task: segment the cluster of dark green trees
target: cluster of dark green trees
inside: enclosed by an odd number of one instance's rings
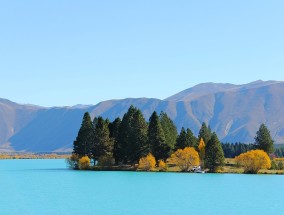
[[[178,134],[176,126],[166,113],[162,112],[159,115],[154,111],[147,123],[141,111],[133,106],[132,105],[122,119],[117,118],[112,122],[101,117],[97,117],[92,121],[89,113],[85,113],[83,119],[82,124],[77,137],[74,143],[73,153],[78,155],[79,157],[86,156],[98,161],[101,157],[114,157],[115,163],[130,164],[137,163],[141,157],[145,156],[149,153],[152,153],[157,160],[165,160],[170,157],[172,153],[178,149],[182,149],[186,147],[193,147],[198,150],[199,141],[202,137],[207,147],[207,152],[208,156],[210,153],[215,156],[217,151],[224,157],[221,145],[216,134],[211,132],[210,127],[203,123],[198,136],[196,138],[190,129],[182,128],[180,133]],[[214,143],[219,146],[215,148]]]
[[[251,150],[258,149],[264,150],[269,155],[273,154],[274,152],[277,157],[283,157],[284,154],[281,154],[281,148],[275,150],[274,147],[274,142],[271,137],[270,132],[267,127],[263,124],[262,123],[259,129],[256,134],[255,141],[256,142],[252,144],[238,143],[232,144],[228,143],[222,144],[222,147],[226,158],[233,158],[240,155],[241,154]]]
[[[77,137],[74,143],[74,147],[73,152],[81,157],[86,155],[95,160],[99,160],[100,157],[104,156],[113,157],[116,163],[137,163],[141,157],[145,156],[150,152],[158,159],[167,159],[175,148],[176,142],[177,131],[175,126],[171,119],[163,112],[158,116],[156,112],[153,113],[148,124],[146,121],[141,111],[133,106],[132,105],[122,119],[118,118],[111,122],[107,119],[101,117],[95,118],[92,122],[89,113],[85,113],[82,124]]]
[[[241,154],[251,150],[257,149],[258,148],[255,144],[237,143],[222,143],[222,147],[224,152],[225,157],[228,158],[233,158],[240,155]],[[283,158],[284,156],[284,147],[279,147],[281,148],[276,148],[274,154],[277,158]]]
[[[277,148],[275,151],[276,158],[277,157],[281,158],[284,157],[284,147],[280,147],[282,148]]]
[[[175,125],[171,119],[163,111],[159,115],[154,111],[147,123],[141,111],[132,105],[122,119],[117,118],[112,122],[101,117],[97,117],[92,121],[89,113],[85,113],[83,119],[82,124],[77,137],[74,143],[73,153],[81,157],[86,156],[98,162],[101,158],[113,159],[116,164],[133,164],[138,163],[139,159],[151,152],[157,160],[165,160],[170,157],[172,153],[178,149],[182,149],[186,147],[193,147],[199,152],[199,143],[202,137],[205,144],[205,155],[204,162],[207,168],[214,171],[216,167],[223,165],[224,161],[224,150],[226,157],[233,157],[250,149],[251,145],[238,144],[234,145],[228,144],[221,145],[216,133],[212,133],[210,128],[203,122],[197,138],[190,129],[182,128],[179,134]],[[273,143],[268,130],[265,125],[261,125],[259,130],[255,139],[257,148],[262,149],[269,153],[273,152]]]
[[[236,143],[223,143],[222,146],[224,153],[225,157],[228,158],[234,158],[239,155],[248,151],[255,149],[255,145],[254,144]]]

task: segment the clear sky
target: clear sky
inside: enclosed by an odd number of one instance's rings
[[[182,1],[162,0],[111,0],[98,1],[56,0],[40,1],[36,0],[0,1],[0,97],[9,99],[16,102],[52,106],[83,104],[95,104],[104,100],[131,97],[144,97],[165,98],[196,84],[206,82],[246,83],[256,80],[284,80],[284,0],[274,0],[186,0]]]

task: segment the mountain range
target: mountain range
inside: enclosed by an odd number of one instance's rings
[[[196,135],[201,127],[202,122],[209,124],[212,130],[215,131],[223,142],[242,142],[249,143],[254,141],[254,137],[261,123],[265,123],[271,131],[271,135],[278,144],[284,144],[284,82],[280,81],[258,81],[242,85],[211,83],[200,84],[169,97],[163,100],[151,98],[130,98],[119,100],[111,100],[102,102],[96,105],[78,105],[71,107],[55,107],[49,108],[32,105],[19,104],[5,99],[0,99],[0,151],[56,152],[72,151],[72,144],[77,135],[82,120],[83,114],[87,111],[93,116],[100,116],[113,120],[117,117],[122,117],[131,105],[141,109],[146,119],[148,120],[153,111],[161,112],[162,111],[166,112],[176,124],[179,130],[183,126],[191,129]]]

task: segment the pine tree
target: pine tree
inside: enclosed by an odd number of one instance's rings
[[[168,116],[165,112],[161,112],[160,116],[159,116],[162,127],[164,132],[166,143],[170,147],[172,151],[175,149],[176,142],[178,134],[177,129],[174,123]]]
[[[120,124],[121,126],[121,120],[119,117],[117,118],[112,122],[109,123],[108,128],[109,126],[110,137],[116,139],[116,140],[118,139]]]
[[[140,110],[132,106],[127,110],[129,111],[123,117],[119,131],[118,139],[118,143],[116,149],[116,161],[126,163],[130,162],[131,164],[138,162],[138,160],[149,152],[149,147],[147,141],[147,131],[148,127],[146,121],[143,116]]]
[[[115,159],[115,160],[117,164],[119,160],[118,151],[118,140],[120,127],[121,123],[121,119],[119,117],[114,120],[114,121],[109,124],[110,138],[113,138],[114,142],[114,148],[113,155]]]
[[[129,138],[128,150],[127,152],[129,161],[133,164],[138,162],[140,158],[145,156],[150,152],[147,135],[148,126],[146,121],[142,113],[139,109],[137,109],[133,116],[133,118],[131,122],[131,128]]]
[[[186,147],[187,141],[187,134],[183,126],[181,130],[181,131],[177,138],[176,145],[176,150],[179,149],[184,149]]]
[[[94,133],[93,126],[91,119],[91,118],[88,112],[87,111],[84,115],[82,122],[81,127],[79,131],[76,139],[73,144],[73,153],[78,155],[80,157],[87,156],[85,155],[90,156],[94,137]]]
[[[197,151],[198,147],[198,141],[196,137],[194,135],[192,131],[188,128],[186,134],[186,147],[194,147]]]
[[[163,129],[162,128],[159,118],[156,112],[153,112],[152,116],[150,118],[149,122],[148,135],[148,139],[151,151],[157,161],[161,159],[165,160],[170,156],[171,148],[170,146],[166,144],[166,141]]]
[[[113,148],[114,142],[112,138],[110,138],[110,134],[108,126],[108,122],[103,119],[102,117],[98,117],[97,123],[96,123],[94,131],[94,145],[92,151],[93,158],[98,161],[101,156],[110,156],[110,158],[113,154]]]
[[[216,172],[219,167],[224,165],[224,153],[220,142],[215,132],[214,132],[211,137],[211,138],[208,142],[205,147],[205,165],[209,170],[211,172]]]
[[[275,155],[280,158],[283,157],[284,157],[284,149],[282,146],[281,148],[277,148],[275,151]]]
[[[98,121],[98,117],[94,117],[93,122],[93,127],[95,128],[96,125]]]
[[[119,129],[118,142],[116,148],[116,162],[118,162],[127,163],[129,159],[128,158],[129,153],[128,150],[128,145],[130,141],[131,132],[132,128],[131,129],[132,124],[131,122],[133,119],[134,113],[138,110],[132,105],[131,105],[127,112],[124,115]]]
[[[255,139],[255,145],[257,149],[259,149],[263,150],[268,154],[273,153],[274,151],[274,142],[271,137],[270,134],[270,132],[267,127],[263,124],[262,123],[258,131],[257,132]]]
[[[199,132],[198,139],[200,141],[202,137],[205,143],[205,146],[211,138],[211,131],[210,127],[207,127],[207,126],[204,122],[201,127]]]

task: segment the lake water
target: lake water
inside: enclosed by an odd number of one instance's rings
[[[119,172],[97,172],[68,170],[64,160],[0,160],[0,215],[55,215],[59,214],[76,215],[90,214],[99,215],[190,215],[198,214],[229,215],[234,214],[238,215],[245,214],[284,214],[284,176],[276,175],[239,175],[217,174],[193,174],[159,173]]]

